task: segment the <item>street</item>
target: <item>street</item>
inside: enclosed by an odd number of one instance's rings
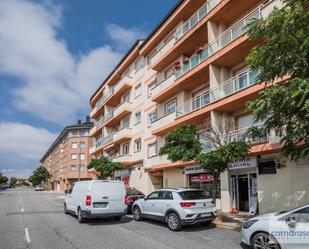
[[[156,222],[148,221],[136,222],[128,215],[119,222],[107,220],[93,220],[82,224],[78,224],[74,216],[63,214],[63,200],[60,193],[36,192],[31,189],[23,188],[17,188],[11,190],[0,192],[0,249],[20,249],[24,248],[39,249],[66,249],[70,248],[79,249],[95,249],[99,248],[112,249],[170,249],[175,248],[180,249],[184,248],[223,249],[240,249],[240,235],[238,232],[212,227],[208,228],[199,225],[186,227],[180,232],[173,232],[169,231],[165,224]]]

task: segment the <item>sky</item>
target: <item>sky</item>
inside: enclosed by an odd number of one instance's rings
[[[159,0],[153,1],[137,0],[0,0],[0,156],[0,171],[7,176],[28,177],[37,166],[42,156],[65,126],[76,123],[78,119],[84,120],[90,111],[89,101],[90,97],[117,63],[137,39],[146,37],[175,4],[178,0]]]

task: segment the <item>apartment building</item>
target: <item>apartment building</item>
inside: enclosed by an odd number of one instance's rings
[[[91,139],[88,133],[93,126],[88,116],[83,124],[80,119],[76,124],[65,127],[43,156],[40,161],[44,167],[48,170],[51,176],[48,182],[48,188],[57,191],[63,191],[71,186],[75,182],[79,180],[89,180],[93,178],[92,173],[89,173],[87,167],[90,161],[89,150],[91,143]]]
[[[90,100],[92,110],[90,114],[96,125],[89,131],[94,141],[89,153],[94,157],[107,156],[127,166],[126,170],[115,172],[116,177],[125,181],[127,185],[137,188],[147,194],[156,188],[191,187],[200,188],[206,195],[211,196],[213,177],[194,162],[185,162],[173,163],[158,155],[158,151],[163,145],[168,132],[184,124],[194,124],[199,128],[198,137],[203,144],[203,151],[209,151],[215,146],[209,141],[210,131],[217,131],[225,141],[247,141],[253,144],[250,154],[246,157],[229,165],[229,169],[220,176],[220,190],[218,194],[217,207],[225,212],[238,211],[256,213],[261,213],[286,208],[291,208],[309,201],[308,183],[306,179],[309,175],[309,163],[304,160],[296,163],[281,160],[279,155],[282,146],[275,134],[265,134],[259,138],[250,138],[245,131],[253,125],[253,117],[246,109],[246,103],[257,98],[265,84],[256,84],[258,72],[250,69],[245,59],[251,49],[262,41],[248,39],[245,26],[255,18],[266,18],[274,7],[280,8],[283,3],[279,0],[207,0],[182,0],[176,5],[146,39],[137,41],[93,95]],[[284,83],[285,79],[278,79],[278,83]]]

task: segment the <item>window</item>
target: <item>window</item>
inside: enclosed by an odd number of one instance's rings
[[[123,102],[129,102],[130,100],[130,93],[129,92],[127,93],[123,96]]]
[[[159,194],[159,195],[158,199],[167,200],[173,200],[173,197],[172,192],[168,191],[161,191]]]
[[[155,200],[158,199],[159,195],[160,192],[154,192],[150,194],[147,196],[147,199],[151,200]]]
[[[130,120],[129,118],[124,118],[126,119],[123,119],[122,123],[122,127],[125,128],[129,128]]]
[[[134,97],[136,98],[139,97],[142,93],[142,88],[140,83],[139,85],[135,87],[135,93]]]
[[[142,58],[138,58],[135,62],[134,67],[135,65],[135,71],[137,71],[143,66],[143,62]]]
[[[68,194],[71,194],[74,188],[74,183],[70,188],[68,192]]]
[[[77,142],[72,142],[71,147],[72,149],[76,149],[77,147]]]
[[[74,160],[78,159],[77,158],[77,154],[76,153],[72,153],[71,155],[71,159]]]
[[[137,139],[136,141],[135,139],[135,152],[137,152],[141,150],[141,139]]]
[[[153,144],[149,144],[148,147],[148,156],[151,157],[156,156],[157,154],[157,143],[151,143]]]
[[[174,73],[174,68],[172,65],[171,67],[167,69],[164,73],[165,79],[166,79],[173,75]]]
[[[151,93],[153,89],[157,86],[156,79],[155,81],[148,85],[148,96],[151,96]]]
[[[85,146],[85,141],[84,143],[83,141],[79,143],[79,147],[82,148],[86,147]]]
[[[156,121],[157,119],[157,111],[156,110],[148,114],[148,120],[149,124],[150,124]]]
[[[85,154],[84,153],[80,153],[80,160],[85,160]]]
[[[123,145],[123,155],[128,155],[129,153],[129,143],[127,143]]]
[[[75,165],[71,165],[70,167],[70,171],[73,172],[77,171],[77,166]]]
[[[84,165],[80,165],[80,172],[84,172],[85,170],[85,166]]]
[[[170,113],[175,112],[176,108],[176,99],[175,99],[173,100],[172,100],[165,104],[165,114],[169,114]]]
[[[152,63],[152,61],[155,56],[157,52],[157,49],[156,49],[151,52],[151,53],[148,57],[147,61],[148,65],[151,65]]]
[[[141,111],[139,111],[135,113],[135,124],[137,124],[141,122]]]

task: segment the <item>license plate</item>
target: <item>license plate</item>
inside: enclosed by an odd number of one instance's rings
[[[208,213],[204,213],[206,214],[201,214],[201,217],[210,217],[212,215]]]
[[[93,204],[94,208],[106,208],[107,206],[107,204],[105,203],[95,203],[97,204]]]

